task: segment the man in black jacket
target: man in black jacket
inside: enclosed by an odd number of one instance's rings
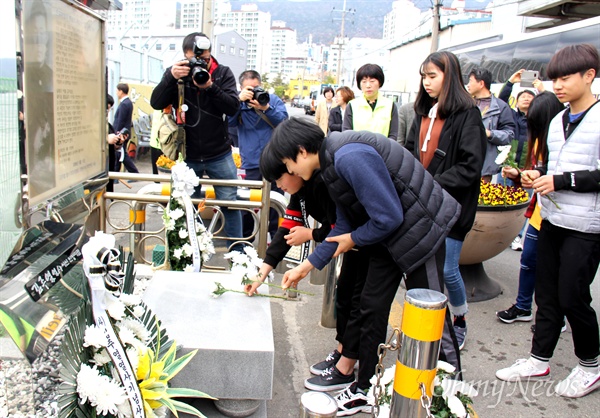
[[[186,58],[166,70],[161,81],[154,90],[151,97],[151,106],[155,109],[160,110],[172,105],[177,109],[178,95],[178,80],[184,80],[184,96],[185,102],[183,112],[186,136],[186,163],[200,178],[205,174],[210,178],[232,180],[237,179],[237,171],[232,155],[226,116],[233,116],[239,108],[239,102],[235,79],[230,68],[219,64],[211,54],[210,40],[202,33],[194,32],[184,38],[182,47]],[[224,231],[231,240],[241,238],[242,232],[241,215],[239,211],[222,208],[225,219]],[[236,187],[220,187],[215,187],[216,200],[236,200],[237,192]],[[194,197],[199,197],[201,186],[196,189]],[[197,62],[191,65],[189,60]]]
[[[124,83],[119,83],[117,86],[117,96],[120,102],[115,114],[113,125],[115,132],[120,133],[125,130],[131,132],[133,109],[133,104],[128,96],[129,88],[128,84]],[[116,158],[114,170],[118,172],[121,170],[121,162],[129,173],[140,173],[127,151],[128,141],[126,140],[121,144],[115,146],[116,154]]]

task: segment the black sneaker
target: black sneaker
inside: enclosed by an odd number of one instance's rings
[[[314,375],[319,376],[327,369],[332,368],[330,367],[335,366],[338,361],[341,357],[341,353],[336,349],[328,354],[325,360],[311,366],[310,369],[310,373]]]
[[[567,328],[566,319],[565,319],[561,328],[561,333],[563,333],[567,331]],[[534,333],[535,333],[536,328],[536,324],[532,324],[534,325],[531,325],[531,332]]]
[[[527,322],[533,320],[532,311],[530,310],[524,310],[519,308],[515,305],[512,305],[509,309],[502,311],[495,312],[498,318],[505,323],[512,323],[516,321],[520,321]]]
[[[364,392],[357,388],[357,384],[353,383],[350,387],[342,391],[335,397],[338,407],[337,416],[347,416],[362,412],[371,414],[372,406]]]
[[[345,375],[338,371],[337,367],[333,366],[322,372],[321,376],[316,376],[305,380],[304,385],[306,389],[322,392],[332,391],[345,389],[347,387],[355,380],[354,373],[350,375]]]

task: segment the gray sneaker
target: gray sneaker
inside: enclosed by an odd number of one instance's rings
[[[454,325],[454,329],[456,336],[458,342],[459,350],[462,350],[464,346],[466,341],[467,329],[466,327],[461,327]]]
[[[322,374],[305,380],[304,385],[306,389],[322,392],[335,391],[344,389],[354,382],[355,378],[354,373],[350,375],[345,375],[338,371],[337,367],[333,366],[331,368],[324,370]]]

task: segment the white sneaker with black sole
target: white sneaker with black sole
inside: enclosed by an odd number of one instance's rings
[[[351,386],[342,391],[335,397],[338,407],[337,416],[350,416],[362,412],[371,414],[372,410],[372,406],[368,398],[364,392],[357,388],[357,384],[353,383]]]
[[[316,376],[305,380],[304,384],[305,388],[315,391],[324,392],[340,390],[344,389],[354,382],[355,378],[354,373],[350,375],[344,375],[334,366],[324,370],[320,376]]]

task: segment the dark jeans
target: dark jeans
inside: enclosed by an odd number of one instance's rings
[[[237,170],[231,152],[225,155],[209,161],[204,161],[186,160],[187,166],[194,170],[197,176],[202,178],[205,173],[211,179],[237,180]],[[235,241],[240,240],[242,233],[242,224],[240,211],[235,209],[221,208],[225,219],[224,229],[226,236]],[[237,200],[237,188],[226,186],[214,186],[216,200]],[[201,185],[199,185],[192,196],[194,198],[201,196]]]
[[[343,340],[343,356],[352,359],[359,359],[358,387],[362,389],[368,389],[371,385],[369,381],[374,374],[378,360],[377,353],[379,344],[385,342],[388,320],[391,306],[402,278],[403,273],[394,261],[386,248],[381,243],[360,249],[368,251],[368,268],[364,285],[360,297],[360,311],[358,316],[351,315],[349,319]],[[443,292],[443,270],[445,254],[445,247],[443,244],[434,257],[411,273],[406,282],[407,290],[418,288],[425,288]],[[440,358],[455,366],[460,371],[460,356],[450,313],[447,309],[440,353]]]
[[[539,231],[529,224],[525,237],[523,245],[523,249],[520,260],[520,268],[518,293],[516,301],[516,306],[520,309],[527,310],[531,310],[535,285],[535,279],[537,262],[538,240]]]
[[[535,333],[533,337],[531,354],[543,358],[551,358],[560,336],[564,316],[566,316],[572,330],[575,355],[580,359],[587,360],[595,359],[600,353],[600,338],[596,312],[591,305],[592,298],[590,288],[600,263],[600,242],[598,234],[584,234],[556,226],[547,221],[543,221],[538,240],[538,258],[535,291],[535,300],[537,305]]]
[[[254,216],[245,210],[242,215],[243,229],[243,236],[246,237],[252,233],[254,226]],[[270,209],[269,216],[268,232],[273,238],[279,226],[279,218],[277,213],[274,209]],[[246,170],[245,180],[253,180],[262,181],[263,178],[258,168],[254,169],[248,169]],[[271,182],[271,190],[279,193],[283,195],[283,191],[277,187],[275,182]]]

